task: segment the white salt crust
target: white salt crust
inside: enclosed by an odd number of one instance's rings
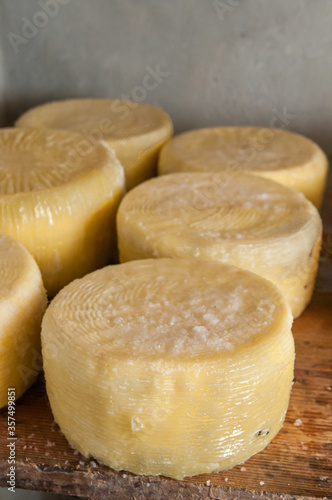
[[[78,341],[97,354],[117,355],[124,354],[142,357],[151,356],[176,358],[185,356],[189,358],[212,355],[223,352],[231,352],[250,343],[257,336],[264,335],[270,327],[274,329],[284,304],[275,287],[270,283],[251,273],[215,262],[204,262],[204,273],[195,262],[182,260],[160,259],[137,261],[111,267],[95,272],[65,288],[52,303],[53,313],[57,319],[57,324],[64,337],[70,336],[70,343]]]

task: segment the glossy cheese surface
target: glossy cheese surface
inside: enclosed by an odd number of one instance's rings
[[[281,428],[288,405],[293,376],[294,348],[291,331],[292,317],[286,300],[273,284],[251,273],[221,263],[176,259],[149,259],[104,268],[73,282],[62,290],[51,304],[43,320],[42,343],[47,392],[55,419],[71,444],[86,456],[91,456],[118,470],[126,470],[139,474],[161,474],[177,478],[224,469],[242,462],[265,447]]]
[[[287,131],[268,128],[252,127],[215,127],[189,131],[174,137],[163,149],[160,156],[158,169],[160,174],[185,171],[201,171],[239,173],[248,173],[271,179],[301,192],[319,208],[321,204],[326,182],[328,167],[328,162],[326,156],[316,143],[301,135]]]
[[[215,260],[234,265],[256,273],[275,283],[286,294],[295,317],[301,313],[311,298],[318,262],[322,228],[318,210],[302,195],[273,181],[243,174],[232,175],[221,173],[178,173],[166,175],[146,182],[126,195],[121,204],[117,216],[117,226],[120,261],[125,262],[130,260],[154,257],[190,257],[202,260]]]
[[[172,135],[173,129],[170,117],[161,109],[151,106],[134,102],[105,99],[69,99],[71,100],[58,101],[41,105],[29,110],[17,120],[16,127],[31,127],[61,129],[78,132],[87,140],[94,144],[101,139],[115,150],[120,161],[125,169],[127,190],[156,174],[157,157],[159,150]]]
[[[0,233],[0,368],[0,407],[7,405],[8,388],[15,388],[16,399],[20,397],[31,385],[36,379],[42,367],[40,348],[40,341],[41,321],[47,305],[47,299],[40,272],[34,259],[22,245],[8,236]]]
[[[1,129],[0,134],[0,230],[23,243],[36,260],[41,270],[44,282],[49,295],[53,296],[64,286],[72,280],[107,264],[116,253],[115,212],[124,193],[125,182],[123,169],[112,150],[102,144],[92,145],[79,135],[60,131],[13,129]]]

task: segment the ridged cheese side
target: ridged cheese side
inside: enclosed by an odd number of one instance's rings
[[[36,260],[41,270],[44,282],[49,295],[53,296],[64,286],[74,279],[111,262],[117,252],[116,243],[115,214],[120,201],[124,193],[124,172],[113,151],[101,143],[94,146],[75,133],[30,129],[2,129],[0,133],[0,230],[23,243]]]
[[[94,144],[100,140],[104,140],[111,148],[115,150],[120,161],[125,168],[126,184],[128,190],[140,183],[156,175],[157,159],[159,150],[173,134],[173,126],[170,118],[162,109],[135,102],[104,99],[69,99],[71,100],[58,101],[38,106],[24,113],[16,122],[16,127],[31,127],[61,129],[78,132],[87,140]]]
[[[215,127],[195,130],[183,133],[173,138],[163,149],[160,155],[158,168],[159,174],[164,174],[183,171],[238,172],[247,173],[271,179],[302,193],[319,208],[322,202],[328,171],[328,161],[326,156],[316,143],[303,136],[284,130],[254,127]]]
[[[71,444],[87,457],[91,456],[118,470],[126,470],[139,474],[161,474],[177,478],[225,469],[242,462],[265,447],[281,428],[287,410],[293,377],[294,347],[291,331],[292,316],[285,299],[273,284],[251,273],[221,263],[176,259],[149,259],[104,268],[73,282],[61,291],[51,304],[43,320],[42,345],[47,392],[55,419]]]
[[[125,196],[117,213],[117,226],[120,261],[124,262],[136,259],[164,257],[188,257],[204,260],[214,260],[231,264],[256,273],[272,281],[286,294],[295,318],[301,313],[311,299],[317,269],[322,230],[321,220],[317,210],[303,195],[272,181],[244,174],[233,175],[218,173],[178,173],[163,176],[147,181]]]
[[[8,236],[0,233],[0,367],[0,407],[7,405],[8,388],[15,388],[16,400],[32,385],[42,368],[40,346],[41,321],[47,305],[47,298],[39,269],[33,258],[23,246]]]

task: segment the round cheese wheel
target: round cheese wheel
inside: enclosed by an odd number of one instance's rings
[[[320,217],[316,208],[303,195],[272,181],[244,174],[232,175],[221,173],[178,173],[163,176],[147,181],[125,196],[119,208],[117,216],[118,246],[121,262],[152,257],[190,257],[203,260],[217,260],[252,271],[272,281],[285,293],[295,317],[301,313],[311,299],[318,263],[322,229]]]
[[[248,173],[271,179],[301,192],[319,208],[321,204],[327,177],[328,163],[326,156],[316,143],[303,136],[284,130],[254,127],[216,127],[194,130],[181,134],[173,138],[162,150],[159,162],[159,174],[164,174],[183,171],[219,171]]]
[[[34,259],[22,245],[8,236],[0,233],[0,367],[0,407],[6,406],[10,395],[10,400],[19,398],[31,385],[35,380],[42,367],[40,344],[41,321],[46,308],[47,302],[46,292],[43,285],[40,271]]]
[[[60,131],[12,128],[0,130],[0,231],[13,237],[25,245],[36,260],[41,270],[44,282],[49,295],[53,296],[64,286],[74,279],[111,262],[111,258],[117,255],[116,240],[115,213],[124,192],[125,181],[123,169],[112,150],[101,143],[92,145],[77,134]]]
[[[63,289],[52,302],[44,317],[42,329],[42,348],[47,391],[54,417],[70,444],[87,457],[91,456],[117,470],[127,470],[137,474],[160,474],[177,478],[226,469],[244,461],[264,448],[281,429],[287,409],[293,377],[294,347],[291,331],[292,317],[287,301],[273,284],[252,273],[219,263],[177,259],[148,259],[104,268],[73,282]]]
[[[86,140],[93,144],[102,140],[116,151],[117,155],[125,170],[127,190],[131,188],[156,174],[157,158],[160,149],[172,135],[173,129],[170,117],[161,109],[151,106],[134,102],[105,99],[69,99],[71,100],[58,101],[41,105],[29,110],[18,119],[15,125],[19,127],[31,127],[61,129],[80,132]]]

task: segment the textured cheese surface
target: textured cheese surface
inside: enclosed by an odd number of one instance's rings
[[[125,168],[128,189],[154,175],[156,170],[157,156],[159,150],[171,136],[173,132],[172,122],[166,112],[158,108],[133,102],[105,99],[74,99],[44,104],[30,110],[17,120],[16,127],[28,127],[62,129],[81,133],[85,139],[94,143],[99,140],[103,140],[116,151],[118,157]]]
[[[256,275],[221,263],[176,259],[149,259],[104,268],[73,282],[62,290],[52,302],[43,320],[42,335],[43,356],[47,390],[54,416],[70,443],[86,456],[90,455],[118,470],[122,469],[141,474],[162,474],[177,478],[226,468],[242,462],[265,447],[281,428],[287,408],[293,375],[294,349],[291,331],[291,312],[284,298],[274,285]]]
[[[6,235],[0,233],[0,367],[0,407],[6,406],[8,388],[15,388],[16,398],[20,397],[30,386],[35,380],[41,368],[40,337],[41,322],[46,306],[47,300],[40,272],[36,263],[32,257],[22,245]]]
[[[88,144],[83,142],[77,135],[54,132],[46,134],[38,130],[26,131],[8,128],[1,130],[0,137],[0,191],[2,195],[35,191],[59,187],[77,179],[88,173],[100,164],[102,150],[91,146],[87,148]]]
[[[51,296],[56,294],[61,288],[72,280],[108,263],[112,255],[116,253],[115,234],[115,212],[124,192],[124,176],[123,169],[112,150],[101,143],[94,146],[77,134],[60,131],[27,130],[19,129],[2,129],[0,133],[0,230],[23,243],[35,258],[41,270],[46,288]]]
[[[174,137],[162,150],[159,162],[159,173],[163,174],[182,171],[220,171],[249,173],[272,179],[303,193],[316,205],[320,206],[325,186],[328,166],[327,158],[317,144],[305,137],[288,131],[255,127],[216,127],[190,131]]]
[[[300,194],[277,183],[245,174],[232,175],[221,173],[178,173],[167,175],[148,181],[126,195],[120,206],[117,217],[118,242],[121,261],[154,257],[192,257],[205,260],[216,260],[232,264],[257,273],[274,282],[288,297],[295,317],[299,315],[310,299],[313,288],[321,236],[321,222],[317,209]]]

